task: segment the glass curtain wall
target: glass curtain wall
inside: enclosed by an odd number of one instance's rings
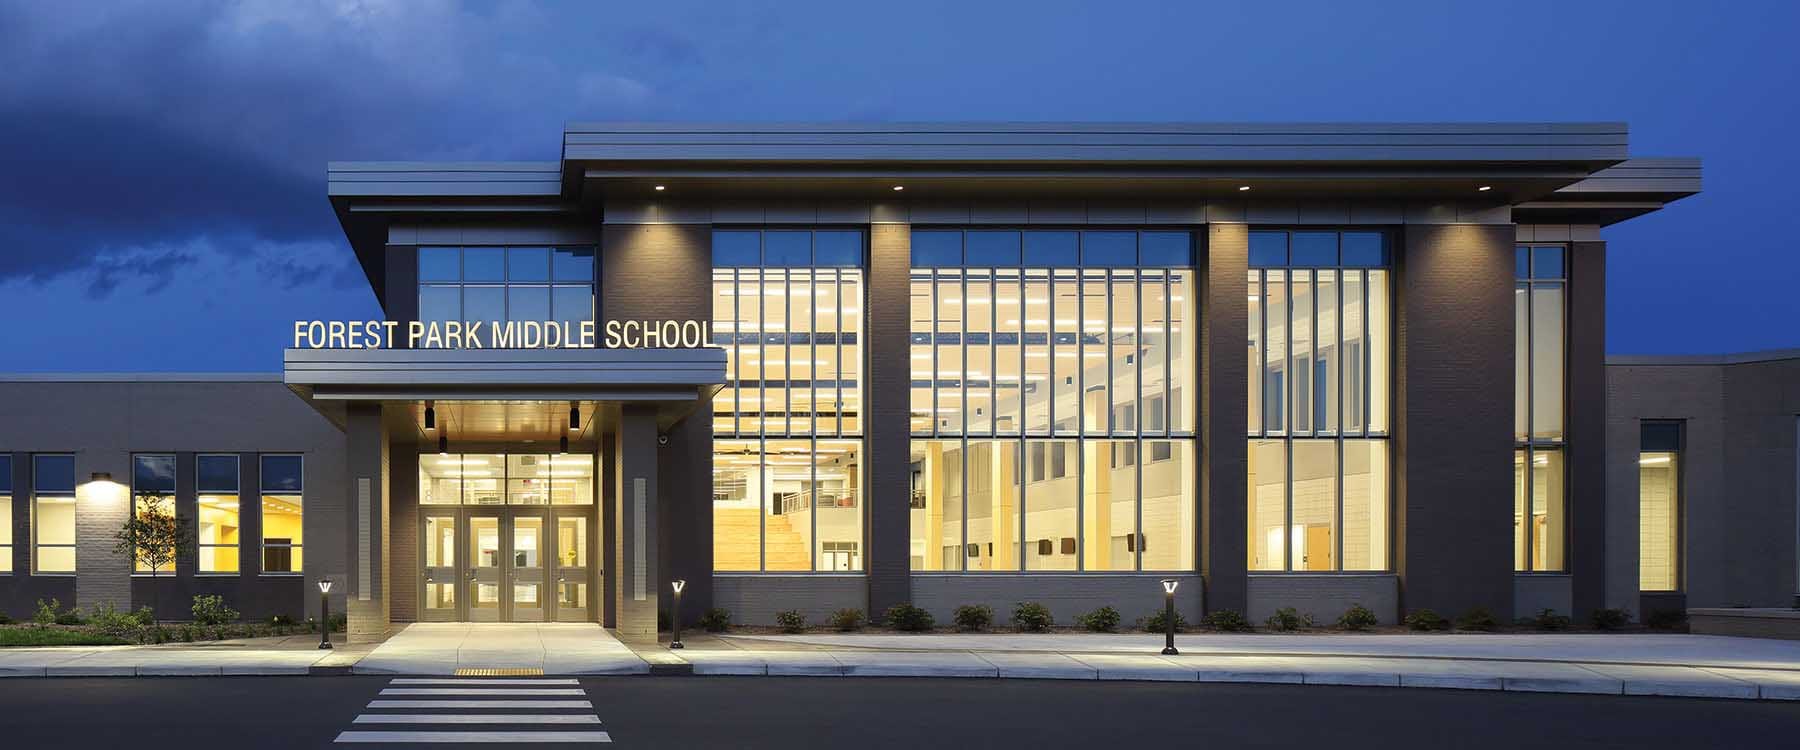
[[[139,455],[132,456],[133,469],[131,483],[132,512],[135,517],[141,518],[153,510],[162,515],[171,517],[175,514],[176,458],[174,454]],[[168,561],[157,566],[154,572],[137,554],[133,553],[133,570],[138,573],[171,573],[175,571],[174,551],[164,547]]]
[[[911,569],[919,571],[1185,571],[1194,569],[1195,492],[1194,389],[1197,383],[1193,322],[1195,238],[1186,231],[943,229],[912,232],[911,325]]]
[[[1515,312],[1515,478],[1514,533],[1515,570],[1558,573],[1566,570],[1565,437],[1564,433],[1567,284],[1566,248],[1559,246],[1517,245],[1516,250]]]
[[[13,456],[0,452],[0,573],[11,573],[13,569],[13,557],[14,553],[12,501],[13,483]]]
[[[1248,568],[1253,571],[1380,571],[1390,569],[1389,399],[1391,378],[1390,245],[1382,231],[1251,231],[1250,237],[1248,364]]]
[[[579,323],[594,320],[594,249],[589,247],[422,247],[418,248],[419,320],[426,325],[478,320],[484,323],[479,339],[482,346],[525,346],[515,338],[511,344],[498,338],[500,332],[491,327],[496,322],[540,323],[558,321],[566,337],[579,337]],[[429,347],[434,343],[428,340],[421,343]]]
[[[1678,591],[1682,589],[1680,558],[1682,505],[1681,464],[1683,424],[1679,422],[1644,422],[1640,428],[1640,452],[1638,460],[1640,509],[1640,591]]]
[[[862,531],[864,521],[861,445],[863,277],[866,237],[862,230],[768,229],[716,229],[713,234],[713,344],[728,351],[727,386],[714,397],[714,473],[713,482],[714,570],[725,572],[846,572],[863,570]]]

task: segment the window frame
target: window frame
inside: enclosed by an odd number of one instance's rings
[[[75,453],[39,453],[32,455],[32,488],[30,514],[31,545],[30,574],[35,577],[73,577],[79,574],[79,503],[78,494],[80,483],[74,469]],[[74,507],[72,522],[76,525],[72,532],[73,541],[66,544],[40,543],[39,536],[45,525],[40,521],[43,513],[40,509],[41,499],[48,498],[67,498]],[[42,473],[38,467],[39,458],[68,457],[71,463],[71,488],[65,492],[59,489],[41,489],[40,484]],[[46,548],[68,549],[75,554],[75,563],[68,571],[46,571],[39,568],[42,557],[40,551]]]
[[[596,324],[596,338],[600,324],[599,284],[602,264],[598,246],[584,243],[537,244],[445,245],[429,244],[416,246],[414,256],[415,283],[414,300],[420,321],[426,323],[436,322],[425,317],[427,289],[455,289],[459,321],[468,321],[468,289],[473,288],[501,289],[502,321],[512,322],[513,289],[543,289],[548,313],[540,322],[564,320],[557,316],[556,301],[558,290],[585,288],[589,302],[587,320]],[[466,258],[469,249],[501,251],[501,279],[469,279]],[[558,279],[556,268],[557,250],[587,250],[593,271],[587,279]],[[422,254],[429,250],[454,250],[456,254],[456,279],[427,279],[422,271]],[[543,279],[513,278],[513,254],[514,250],[546,250]],[[483,347],[494,348],[491,332]],[[570,330],[566,335],[579,336],[580,330]]]
[[[859,547],[849,555],[862,567],[845,572],[823,569],[824,542],[819,535],[819,511],[815,494],[808,509],[807,568],[803,570],[769,569],[768,497],[757,497],[757,567],[749,570],[712,568],[713,575],[754,576],[758,575],[863,576],[868,572],[868,457],[863,442],[868,431],[865,394],[868,378],[867,302],[872,233],[867,225],[775,223],[767,224],[715,224],[709,230],[709,252],[712,269],[707,281],[709,297],[722,281],[732,285],[730,332],[723,331],[713,304],[707,312],[713,320],[714,344],[727,350],[730,409],[715,409],[705,416],[713,421],[712,455],[717,456],[719,443],[754,444],[757,462],[749,471],[764,475],[769,471],[770,444],[807,444],[809,486],[817,492],[821,443],[856,443],[857,479],[853,490],[859,534],[853,541]],[[817,330],[822,299],[815,294],[804,323],[806,343],[795,345],[791,302],[787,293],[796,280],[795,271],[805,272],[803,283],[814,289],[829,282],[835,311],[830,332]],[[756,262],[739,259],[721,263],[717,255],[719,234],[756,235]],[[808,233],[808,260],[770,258],[769,234],[789,234]],[[794,346],[806,346],[806,416],[799,418],[789,380],[799,380],[785,364]],[[821,258],[820,235],[857,235],[857,256],[854,263]],[[752,334],[737,329],[744,317],[740,307],[746,283],[757,286],[757,330]],[[771,311],[765,286],[779,281],[782,287],[780,316],[786,326],[781,334],[772,334],[766,327]],[[832,386],[820,386],[819,352],[829,345],[835,369]],[[770,346],[781,347],[784,367],[780,377],[770,377],[763,352]],[[771,420],[765,395],[773,387],[783,392],[783,416]],[[755,379],[744,378],[744,346],[755,346],[759,363]],[[833,396],[831,427],[825,428],[818,397],[824,387]],[[850,329],[846,303],[855,305],[855,331]],[[744,429],[747,414],[755,414],[755,431]],[[708,523],[716,523],[712,502],[708,503]],[[821,343],[822,334],[831,336],[831,344]],[[846,360],[845,348],[852,348],[854,356]],[[804,427],[796,429],[796,419],[804,419]],[[854,296],[846,293],[846,286],[854,286]],[[754,390],[742,386],[754,381]],[[744,408],[754,401],[755,411]]]
[[[301,577],[305,576],[304,557],[304,527],[306,516],[305,464],[306,458],[304,452],[271,452],[257,454],[258,464],[258,478],[257,509],[259,525],[257,567],[257,575],[265,577]],[[265,498],[271,494],[295,494],[301,498],[300,511],[300,522],[302,530],[302,542],[269,545]],[[271,493],[268,487],[264,462],[267,457],[294,457],[300,461],[300,490],[295,493],[284,493],[278,490]],[[267,571],[267,553],[269,549],[302,550],[302,562],[295,570],[283,571]],[[240,487],[242,468],[240,465]],[[240,559],[240,573],[243,566]]]
[[[1523,440],[1514,436],[1514,450],[1524,452],[1524,488],[1514,490],[1522,495],[1525,506],[1512,543],[1526,552],[1522,569],[1515,564],[1514,574],[1569,575],[1570,499],[1568,491],[1568,410],[1569,314],[1571,303],[1571,247],[1569,243],[1515,241],[1514,283],[1515,293],[1522,290],[1525,307],[1525,324],[1522,330],[1515,331],[1515,347],[1519,345],[1518,337],[1522,336],[1526,358],[1524,383],[1515,382],[1515,404],[1519,398],[1518,388],[1522,388],[1525,413]],[[1564,371],[1560,373],[1563,437],[1554,439],[1537,437],[1535,397],[1537,370],[1535,338],[1537,293],[1541,287],[1561,290],[1561,359]],[[1537,537],[1533,517],[1535,505],[1536,459],[1539,452],[1561,454],[1560,468],[1561,514],[1560,567],[1539,569],[1535,559]],[[1557,248],[1561,262],[1560,275],[1548,276],[1538,274],[1538,249]],[[1526,276],[1518,276],[1517,256],[1522,251],[1527,259]]]
[[[0,545],[0,564],[4,564],[4,569],[0,569],[0,578],[13,576],[16,571],[15,548],[18,542],[14,535],[16,506],[14,491],[16,472],[14,462],[14,454],[0,451],[0,463],[5,467],[4,482],[0,482],[0,500],[5,502],[5,513],[0,514],[0,522],[7,534],[5,543]]]
[[[1642,589],[1642,548],[1640,535],[1639,556],[1640,573],[1639,589],[1641,593],[1684,593],[1686,584],[1685,567],[1683,563],[1685,557],[1686,525],[1687,431],[1686,419],[1649,419],[1640,421],[1639,460],[1647,453],[1671,454],[1671,467],[1675,473],[1670,505],[1671,523],[1673,530],[1670,541],[1670,570],[1673,589]],[[1652,426],[1673,428],[1675,438],[1672,446],[1649,447],[1644,444],[1649,441],[1645,429]],[[1639,489],[1640,527],[1642,508],[1642,487],[1640,482]]]
[[[1258,225],[1249,229],[1248,245],[1255,247],[1257,235],[1285,234],[1281,264],[1257,260],[1252,251],[1245,278],[1247,293],[1257,298],[1256,366],[1247,376],[1246,401],[1254,395],[1258,400],[1255,429],[1246,424],[1247,450],[1259,442],[1279,442],[1282,447],[1282,548],[1280,569],[1256,569],[1252,563],[1254,550],[1247,550],[1245,562],[1248,575],[1350,575],[1391,574],[1396,568],[1395,522],[1396,494],[1393,416],[1398,348],[1395,344],[1397,307],[1393,302],[1397,282],[1402,232],[1388,226]],[[1344,561],[1346,481],[1346,444],[1352,440],[1382,442],[1385,496],[1382,500],[1385,548],[1379,567],[1346,570]],[[1328,441],[1333,444],[1332,566],[1327,570],[1296,570],[1294,566],[1295,464],[1296,445]],[[1336,360],[1336,401],[1329,430],[1318,424],[1317,384],[1312,371],[1318,365],[1320,308],[1317,290],[1320,271],[1334,271],[1336,324],[1332,355]],[[1361,327],[1356,368],[1361,417],[1353,431],[1346,421],[1348,406],[1346,387],[1352,379],[1352,368],[1346,366],[1344,314],[1346,281],[1353,272],[1360,283]],[[1294,291],[1297,272],[1306,274],[1308,345],[1306,429],[1299,429],[1296,416],[1298,381],[1294,348],[1296,313]],[[1274,383],[1281,399],[1276,426],[1269,423],[1271,383],[1264,375],[1269,358],[1269,332],[1274,326],[1269,305],[1270,272],[1279,273],[1283,291],[1280,328],[1285,331],[1281,370]],[[1377,361],[1372,314],[1377,308],[1372,280],[1376,271],[1385,272],[1384,300],[1379,306],[1387,318],[1380,331],[1389,339],[1384,348],[1383,414],[1377,417],[1375,405]],[[1336,234],[1336,264],[1294,261],[1294,234]],[[1345,257],[1346,235],[1379,235],[1381,245],[1378,263],[1348,262]],[[1247,484],[1244,496],[1247,532],[1255,487]]]
[[[176,469],[176,476],[171,477],[171,485],[166,497],[170,513],[178,515],[176,508],[179,483],[178,474],[178,456],[175,452],[161,451],[133,452],[130,456],[131,467],[129,483],[127,490],[129,501],[129,512],[132,518],[136,518],[140,511],[140,494],[153,494],[150,490],[140,491],[138,484],[138,460],[146,458],[167,458],[171,467]],[[179,550],[170,568],[154,571],[141,568],[134,549],[130,563],[132,576],[160,577],[165,574],[175,575],[180,568]]]
[[[195,501],[193,527],[195,535],[193,571],[195,576],[214,577],[236,577],[244,574],[244,536],[245,516],[243,490],[243,463],[241,454],[225,452],[206,452],[194,454],[195,480]],[[199,539],[199,528],[201,520],[201,509],[200,498],[219,493],[207,490],[201,486],[203,474],[200,470],[200,464],[206,458],[230,457],[236,468],[234,475],[234,495],[238,504],[239,540],[236,544],[207,544]],[[202,563],[205,557],[201,552],[208,549],[234,548],[238,551],[238,569],[234,571],[205,570]],[[257,499],[258,514],[262,508],[260,490]],[[260,480],[260,457],[259,453],[259,484]],[[302,460],[302,473],[304,473],[304,460]],[[301,522],[304,522],[304,508]]]

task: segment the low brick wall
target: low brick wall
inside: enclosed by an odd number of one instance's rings
[[[939,623],[949,623],[955,608],[967,604],[987,605],[994,610],[996,624],[1005,625],[1017,603],[1033,600],[1048,607],[1057,625],[1074,625],[1076,616],[1109,605],[1120,612],[1123,627],[1129,627],[1139,618],[1162,611],[1166,603],[1159,581],[1168,576],[1182,581],[1177,590],[1177,609],[1187,622],[1198,622],[1202,614],[1202,586],[1200,578],[1192,574],[1170,576],[1155,574],[1087,574],[1075,575],[983,573],[977,574],[913,575],[911,579],[912,603],[931,612]]]
[[[1371,610],[1382,624],[1392,624],[1398,621],[1398,578],[1392,574],[1340,574],[1318,575],[1284,573],[1277,575],[1250,575],[1249,580],[1249,593],[1246,617],[1251,623],[1259,626],[1280,607],[1293,607],[1299,614],[1311,614],[1318,624],[1332,624],[1352,605],[1360,604]]]
[[[713,580],[713,606],[729,610],[736,625],[775,626],[775,613],[785,610],[799,610],[812,623],[823,623],[836,610],[846,608],[866,609],[867,605],[867,584],[864,576],[820,575],[714,575]]]
[[[1800,640],[1800,610],[1788,608],[1695,608],[1687,610],[1689,631],[1696,634]]]

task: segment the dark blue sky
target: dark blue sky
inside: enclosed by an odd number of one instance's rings
[[[1706,193],[1609,230],[1609,348],[1616,353],[1690,353],[1800,347],[1800,251],[1789,223],[1800,66],[1791,33],[1800,26],[1800,2],[1544,2],[1020,2],[798,3],[533,3],[337,2],[70,4],[0,0],[0,316],[0,371],[275,370],[293,319],[377,317],[378,310],[327,206],[323,176],[327,160],[555,159],[565,120],[1172,120],[1629,121],[1634,154],[1704,158]]]

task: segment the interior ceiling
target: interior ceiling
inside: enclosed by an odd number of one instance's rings
[[[425,401],[412,402],[404,412],[419,439],[434,441],[441,435],[458,442],[556,443],[565,435],[572,442],[596,441],[601,434],[603,415],[596,401],[433,401],[436,429],[424,430]],[[570,405],[578,405],[580,413],[579,430],[568,430]]]

